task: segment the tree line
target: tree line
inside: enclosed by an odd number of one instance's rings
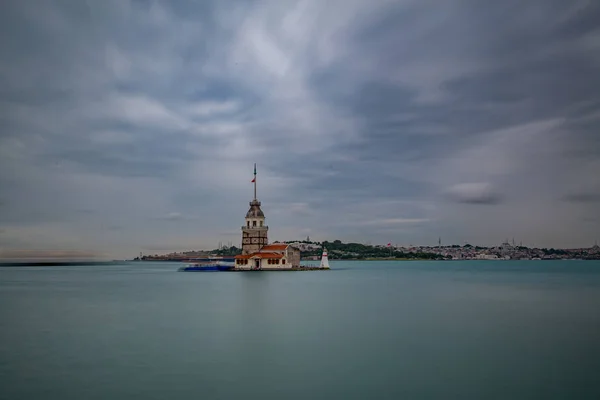
[[[444,256],[435,253],[419,252],[404,252],[391,249],[358,243],[344,243],[339,240],[315,242],[299,241],[301,243],[321,245],[321,248],[301,251],[301,257],[321,256],[322,252],[322,248],[327,248],[329,259],[358,259],[381,258],[416,259],[427,259],[431,260],[438,259],[444,259]],[[242,249],[235,246],[223,247],[219,249],[211,250],[210,253],[220,256],[234,256],[242,253]],[[288,241],[284,243],[293,243],[293,241]]]

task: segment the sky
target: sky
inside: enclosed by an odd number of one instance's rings
[[[436,0],[177,1],[125,0],[36,2],[3,0],[0,9],[0,251],[79,251],[119,258],[216,247],[219,243],[241,245],[241,226],[253,195],[253,164],[257,163],[257,190],[269,229],[269,241],[304,239],[407,245],[459,244],[496,245],[507,239],[538,247],[590,247],[600,235],[600,3],[596,1],[529,0]]]

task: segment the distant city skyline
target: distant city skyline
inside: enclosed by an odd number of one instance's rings
[[[292,246],[300,251],[304,260],[316,260],[325,252],[330,252],[332,259],[345,260],[372,260],[381,259],[388,260],[392,258],[398,260],[416,259],[421,260],[521,260],[569,260],[573,259],[584,260],[600,260],[600,247],[596,243],[593,247],[572,249],[538,248],[532,248],[515,245],[505,242],[498,246],[488,247],[468,244],[463,246],[458,245],[436,246],[395,246],[390,243],[386,245],[369,245],[357,243],[344,243],[338,240],[320,242],[290,241],[284,244]],[[209,257],[232,257],[243,254],[243,249],[234,247],[222,247],[224,248],[201,251],[194,251],[178,252],[156,255],[141,255],[134,260],[149,261],[181,261]]]
[[[0,19],[5,35],[0,50],[0,251],[76,251],[122,258],[173,251],[215,248],[219,242],[240,245],[240,228],[253,194],[253,165],[257,162],[257,188],[272,242],[307,237],[352,242],[433,244],[448,243],[490,246],[512,237],[529,246],[552,248],[591,247],[600,236],[600,85],[597,76],[600,65],[600,3],[585,1],[431,1],[413,0],[374,2],[366,0],[296,1],[210,1],[108,0],[97,2],[33,2],[6,0],[0,6]]]

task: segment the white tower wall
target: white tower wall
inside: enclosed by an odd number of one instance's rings
[[[328,260],[328,254],[326,249],[324,249],[323,252],[321,260],[320,268],[326,269],[330,269],[329,263]]]

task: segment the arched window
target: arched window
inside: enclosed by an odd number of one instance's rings
[[[252,223],[253,227],[256,227],[256,220],[253,220]]]
[[[283,264],[285,264],[285,259],[282,259],[281,262]]]
[[[260,227],[263,227],[263,222],[261,219],[260,223]]]

